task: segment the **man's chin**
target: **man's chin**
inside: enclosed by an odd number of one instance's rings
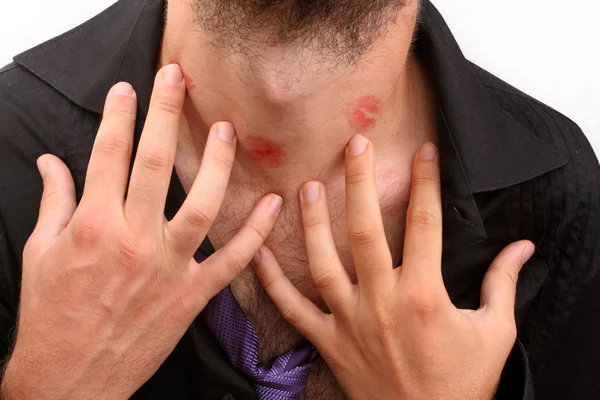
[[[194,7],[199,25],[210,34],[218,45],[241,52],[250,52],[252,48],[268,46],[287,48],[294,47],[306,49],[326,57],[355,62],[368,50],[375,41],[385,33],[387,25],[397,18],[400,10],[413,3],[418,4],[417,0],[370,0],[367,7],[364,0],[323,0],[317,2],[313,0],[194,0]]]

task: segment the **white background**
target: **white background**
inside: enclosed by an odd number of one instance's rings
[[[600,0],[432,0],[445,17],[468,58],[515,86],[564,113],[580,125],[600,155]],[[0,65],[8,64],[14,55],[73,27],[91,17],[111,4],[115,0],[30,0],[24,1],[2,0],[2,11],[0,15]]]

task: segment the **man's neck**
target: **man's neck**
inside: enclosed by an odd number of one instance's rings
[[[194,158],[193,152],[201,154],[209,126],[216,121],[225,120],[234,123],[239,141],[235,175],[243,177],[245,173],[267,190],[285,194],[296,191],[301,184],[312,179],[329,180],[342,176],[344,148],[354,134],[360,133],[373,141],[379,159],[387,159],[390,151],[397,151],[399,147],[391,143],[405,143],[407,152],[422,142],[422,135],[416,131],[423,131],[431,105],[426,77],[416,58],[409,55],[417,11],[409,7],[399,13],[397,23],[390,25],[387,33],[355,65],[337,66],[335,60],[311,62],[315,57],[306,50],[265,47],[257,57],[242,53],[232,54],[212,44],[209,36],[196,25],[186,1],[172,1],[169,6],[161,63],[177,62],[183,67],[187,79],[189,95],[185,110],[185,125],[195,149],[183,148],[186,158]]]
[[[225,245],[242,226],[259,198],[273,192],[280,194],[286,201],[277,222],[266,243],[274,252],[285,273],[303,294],[320,306],[324,306],[310,276],[297,195],[301,185],[316,177],[326,185],[334,237],[343,263],[351,277],[355,276],[344,224],[344,148],[354,134],[361,133],[373,141],[376,152],[377,181],[387,237],[394,260],[400,260],[403,238],[404,217],[410,184],[410,165],[415,153],[423,142],[436,140],[436,97],[417,58],[409,55],[417,11],[415,0],[401,11],[396,22],[354,66],[337,65],[334,59],[328,63],[306,50],[266,47],[249,53],[232,53],[211,44],[210,39],[195,22],[187,0],[170,0],[161,63],[179,62],[186,75],[189,95],[185,108],[176,163],[177,174],[186,190],[190,189],[199,167],[209,126],[220,119],[232,122],[237,130],[239,141],[236,163],[221,212],[208,236],[217,250]],[[261,287],[249,267],[232,282],[231,289],[259,337],[259,358],[265,361],[288,350],[301,339],[292,326],[286,323]],[[313,387],[335,387],[330,378],[317,377]]]

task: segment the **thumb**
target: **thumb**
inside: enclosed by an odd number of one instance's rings
[[[43,180],[43,193],[40,205],[38,221],[35,229],[36,235],[41,241],[49,241],[55,238],[68,224],[76,209],[75,188],[72,176],[67,166],[58,158],[52,155],[44,155],[37,159],[37,165]]]
[[[519,274],[524,264],[531,258],[535,251],[535,246],[530,241],[520,241],[509,245],[494,259],[484,279],[482,287],[481,298],[482,307],[486,307],[491,312],[500,314],[506,317],[514,318],[514,312],[517,284]]]

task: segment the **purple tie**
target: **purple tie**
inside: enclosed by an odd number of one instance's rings
[[[251,381],[254,386],[258,400],[296,400],[300,399],[318,353],[314,347],[308,343],[293,349],[267,363],[258,363],[258,351],[259,345],[258,338],[248,319],[231,292],[230,288],[226,288],[210,301],[202,313],[217,340],[226,352],[234,368],[245,375]],[[207,257],[197,253],[196,260],[201,261]]]

